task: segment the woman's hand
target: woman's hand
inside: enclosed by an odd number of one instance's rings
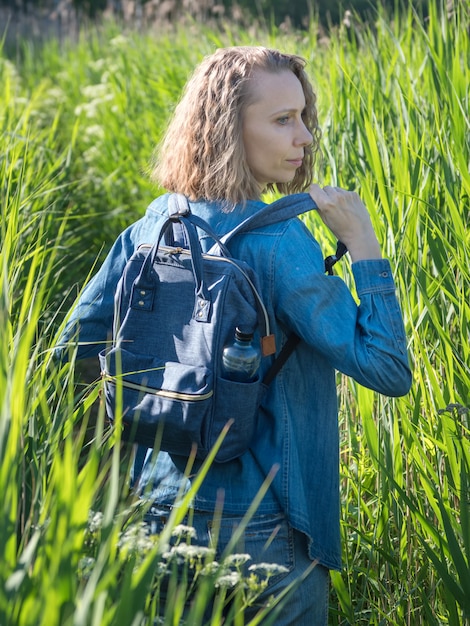
[[[327,186],[322,188],[318,185],[312,184],[309,191],[312,198],[317,205],[320,216],[327,227],[333,232],[337,239],[343,242],[347,247],[353,262],[361,260],[382,258],[380,247],[372,225],[368,211],[357,193],[344,190],[340,188]]]

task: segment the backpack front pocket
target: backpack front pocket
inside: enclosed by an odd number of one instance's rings
[[[213,395],[212,374],[207,368],[198,366],[194,367],[172,362],[163,362],[156,358],[146,355],[136,355],[122,349],[113,348],[99,353],[108,415],[113,415],[121,409],[123,428],[123,438],[137,441],[149,447],[157,447],[170,453],[187,456],[191,451],[192,445],[196,443],[199,455],[205,448],[201,433],[204,429],[203,423],[210,418],[211,399]]]

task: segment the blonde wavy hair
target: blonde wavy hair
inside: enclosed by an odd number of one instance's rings
[[[287,70],[292,71],[301,83],[306,103],[302,119],[313,137],[312,143],[306,147],[303,162],[291,182],[268,186],[266,192],[275,188],[282,194],[304,191],[312,183],[313,169],[320,138],[316,106],[316,96],[305,70],[305,60],[301,57],[262,47],[237,46],[219,49],[202,61],[188,81],[161,143],[156,149],[151,171],[151,179],[169,191],[182,193],[193,200],[202,199],[224,201],[230,205],[258,198],[260,194],[259,186],[247,164],[242,136],[242,125],[244,109],[254,100],[250,86],[254,72],[259,70],[275,73]]]

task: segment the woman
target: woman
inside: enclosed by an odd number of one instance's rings
[[[231,242],[231,254],[249,263],[263,280],[262,295],[272,321],[277,346],[281,346],[293,330],[302,340],[273,382],[259,412],[256,436],[249,451],[232,462],[213,465],[194,501],[194,524],[201,544],[209,542],[214,509],[224,504],[217,549],[222,550],[274,465],[280,468],[244,535],[243,551],[250,554],[254,562],[271,562],[285,566],[286,572],[271,579],[261,603],[311,568],[301,586],[289,600],[276,621],[277,625],[313,626],[327,624],[329,569],[341,568],[339,520],[339,445],[335,377],[336,369],[354,378],[359,383],[386,395],[399,396],[409,392],[410,376],[402,321],[389,262],[383,259],[367,210],[356,193],[312,184],[313,166],[319,142],[316,99],[301,58],[260,47],[236,47],[218,50],[203,61],[188,83],[159,150],[152,178],[168,191],[183,193],[189,198],[192,212],[204,218],[220,236],[262,207],[261,194],[274,188],[284,194],[308,189],[324,222],[349,249],[359,302],[359,306],[340,277],[326,276],[321,248],[301,221],[296,218],[240,235]],[[124,264],[139,244],[153,241],[167,214],[167,194],[151,203],[145,216],[121,234],[99,272],[86,289],[67,326],[64,339],[67,344],[79,324],[79,358],[97,354],[112,329],[113,294]],[[184,463],[164,452],[154,455],[140,446],[136,456],[133,484],[154,503],[147,518],[151,529],[159,532],[182,485],[189,486],[181,471]],[[213,242],[202,238],[202,248],[207,250]]]

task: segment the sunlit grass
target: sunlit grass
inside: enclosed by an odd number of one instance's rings
[[[324,159],[318,176],[326,182],[358,190],[368,206],[385,253],[392,260],[407,330],[414,380],[410,395],[400,400],[384,398],[339,377],[344,570],[333,577],[330,624],[468,625],[470,612],[470,416],[470,274],[469,265],[470,126],[469,17],[463,5],[450,17],[432,5],[429,19],[422,23],[410,10],[403,18],[379,16],[373,29],[358,25],[354,33],[342,27],[326,43],[317,41],[313,27],[311,33],[246,32],[233,27],[221,34],[194,24],[170,34],[120,33],[115,25],[63,47],[53,40],[41,48],[26,43],[19,62],[0,56],[0,182],[2,214],[0,229],[0,494],[0,623],[25,625],[110,624],[151,624],[158,611],[158,575],[163,563],[161,544],[139,543],[137,531],[143,512],[127,489],[129,458],[107,427],[102,408],[96,408],[100,384],[80,381],[73,362],[60,368],[50,357],[63,316],[95,265],[124,226],[140,216],[155,193],[146,176],[148,160],[190,71],[203,55],[222,45],[259,42],[304,55],[318,92]],[[221,571],[203,580],[193,607],[192,626],[200,623]],[[166,623],[177,623],[187,590],[180,585]],[[333,243],[314,214],[307,221],[330,254]],[[218,625],[226,596],[219,591],[210,622]],[[235,591],[237,608],[249,599],[241,584]],[[348,264],[342,261],[338,271],[350,282]],[[226,623],[242,624],[234,609]]]

